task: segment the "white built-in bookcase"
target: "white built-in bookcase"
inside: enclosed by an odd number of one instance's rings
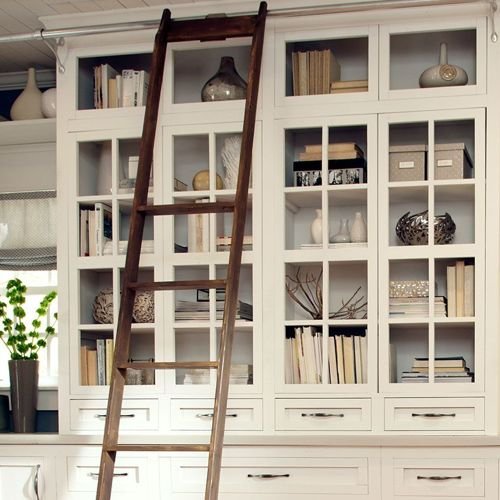
[[[237,320],[233,362],[253,365],[252,383],[231,386],[229,408],[239,408],[239,417],[230,420],[229,429],[238,432],[382,433],[386,431],[484,433],[496,432],[495,366],[498,322],[495,300],[497,289],[498,212],[494,193],[499,177],[492,169],[500,154],[490,142],[499,120],[492,118],[497,90],[487,81],[487,19],[471,6],[452,9],[438,7],[431,21],[424,10],[396,11],[385,17],[370,14],[269,19],[266,32],[249,207],[245,232],[253,237],[251,250],[244,250],[240,298],[253,304],[253,321]],[[85,339],[110,338],[116,333],[116,313],[112,325],[95,324],[90,311],[94,297],[102,288],[113,288],[116,312],[125,256],[119,253],[119,241],[126,240],[132,194],[118,190],[129,156],[138,154],[144,108],[92,109],[92,67],[106,62],[118,69],[148,69],[153,33],[99,36],[68,40],[63,50],[68,71],[59,77],[58,151],[61,218],[67,225],[68,242],[61,242],[62,301],[69,313],[61,317],[61,430],[75,432],[95,432],[102,425],[92,420],[92,410],[105,407],[107,387],[80,385],[79,350]],[[216,188],[216,175],[223,175],[221,148],[225,138],[241,133],[243,101],[200,103],[200,87],[217,70],[221,55],[233,56],[240,75],[247,77],[250,40],[169,44],[150,195],[153,203],[172,203],[207,198],[211,201],[232,199],[235,190]],[[298,326],[312,326],[323,332],[320,348],[327,352],[328,334],[366,330],[367,348],[366,382],[356,384],[330,384],[327,357],[323,356],[321,384],[285,384],[285,333]],[[159,360],[215,359],[221,323],[215,316],[216,293],[211,293],[209,321],[175,321],[175,300],[195,300],[194,291],[156,295],[154,323],[133,325],[132,354]],[[216,237],[228,234],[232,217],[212,214],[208,252],[176,252],[174,244],[187,246],[187,217],[165,218],[146,223],[146,238],[154,240],[154,252],[141,256],[140,275],[149,280],[221,278],[227,267],[228,253],[217,250]],[[213,398],[214,378],[206,384],[184,384],[184,373],[157,372],[154,385],[126,387],[126,406],[145,419],[126,423],[126,430],[172,432],[209,427],[196,416]],[[431,298],[446,291],[446,266],[459,259],[474,260],[476,316],[463,318],[434,318],[432,304],[428,316],[410,319],[388,318],[388,281],[417,278],[431,282]],[[327,143],[356,142],[365,153],[367,178],[361,184],[295,187],[292,165],[306,144],[322,144],[322,179],[328,178]],[[343,80],[368,79],[367,92],[303,96],[292,96],[292,51],[331,48],[341,65]],[[448,245],[402,246],[393,229],[400,215],[427,209],[431,217],[448,211],[457,225],[455,241]],[[398,375],[417,356],[463,356],[475,374],[474,384],[435,384],[432,367],[429,384],[401,384]],[[79,208],[107,202],[113,211],[112,254],[100,257],[79,256]],[[428,176],[424,181],[389,182],[389,149],[392,145],[419,143],[427,145]],[[290,300],[285,289],[286,277],[300,269],[322,274],[321,290],[325,306],[322,317],[313,320]],[[473,179],[436,180],[433,173],[434,145],[442,142],[465,143],[474,163]],[[439,43],[448,43],[449,62],[466,68],[470,83],[459,87],[419,89],[419,73],[438,62]],[[367,246],[329,248],[328,241],[343,218],[351,219],[361,211],[368,227]],[[367,304],[366,318],[338,320],[328,318],[358,287]],[[310,242],[310,225],[318,209],[322,210],[323,242],[319,248],[300,248]],[[190,184],[196,171],[209,169],[209,189],[194,192]],[[446,415],[423,422],[411,416],[419,411]],[[174,191],[174,177],[188,185],[187,191]],[[389,365],[395,363],[397,372],[390,374]]]

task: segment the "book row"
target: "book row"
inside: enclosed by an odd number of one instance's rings
[[[96,203],[93,209],[84,208],[80,209],[80,256],[100,256],[105,254],[105,245],[112,240],[112,211],[109,205],[102,203]]]
[[[447,290],[448,312],[448,317],[473,317],[475,313],[474,308],[474,264],[467,263],[463,260],[457,260],[454,265],[447,266]]]
[[[324,363],[323,342],[323,336],[322,331],[311,326],[287,327],[285,345],[285,384],[318,384],[323,382],[322,368]],[[356,333],[330,333],[327,340],[326,349],[326,360],[328,367],[328,379],[324,382],[334,384],[359,384],[367,382],[367,343],[366,330]]]

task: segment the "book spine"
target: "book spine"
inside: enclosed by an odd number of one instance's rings
[[[474,298],[474,265],[465,265],[464,274],[464,315],[467,317],[472,317],[475,315]]]
[[[464,261],[456,261],[456,316],[461,317],[465,316],[465,296],[464,292],[465,284],[465,266]]]
[[[105,345],[105,339],[96,339],[97,355],[97,385],[106,385],[106,379],[105,368],[106,364]]]
[[[106,339],[105,344],[105,361],[106,385],[109,385],[111,381],[112,368],[113,364],[114,347],[114,343],[113,339]]]

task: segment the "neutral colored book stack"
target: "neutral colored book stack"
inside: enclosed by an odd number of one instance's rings
[[[199,214],[190,214],[187,216],[188,224],[188,252],[208,252],[209,250],[210,222],[209,213],[201,213]],[[204,198],[196,200],[197,203],[209,202],[209,198]]]
[[[447,266],[447,285],[448,317],[473,317],[475,314],[474,299],[474,264],[468,264],[462,260],[457,260],[454,265]]]
[[[107,244],[112,241],[112,215],[111,206],[101,202],[95,204],[94,209],[80,209],[80,256],[101,256],[105,254],[105,249]]]
[[[229,251],[231,247],[232,241],[232,236],[216,236],[216,246],[218,251]],[[244,235],[243,240],[243,250],[245,251],[252,250],[253,239],[252,235]]]
[[[360,147],[356,143],[351,142],[337,143],[328,144],[328,160],[343,160],[359,158],[364,158],[364,153]],[[299,153],[298,157],[299,161],[321,161],[322,157],[322,144],[314,144],[312,145],[305,145],[304,151]]]
[[[418,317],[429,317],[429,297],[395,297],[393,298],[389,298],[389,316],[394,317],[405,317],[409,316]],[[434,317],[446,317],[446,305],[444,297],[438,296],[434,298]]]
[[[356,384],[367,383],[367,341],[366,332],[362,333],[343,334],[330,334],[328,338],[328,356],[329,382],[333,384]]]
[[[187,320],[208,321],[210,317],[210,302],[195,301],[177,300],[175,308],[175,320],[180,321]],[[239,319],[251,321],[253,318],[253,305],[240,301],[239,301],[237,306],[236,315],[236,319]],[[216,319],[221,320],[223,316],[224,305],[224,301],[216,301]]]
[[[473,375],[467,367],[465,359],[460,355],[455,357],[436,357],[434,360],[434,381],[438,383],[469,383],[473,382]],[[411,371],[403,372],[401,378],[402,383],[429,383],[429,358],[423,358],[414,358]]]
[[[80,379],[81,385],[106,385],[110,383],[113,358],[113,339],[106,339],[102,338],[95,341],[95,346],[85,344],[80,347]]]
[[[99,109],[144,106],[146,102],[146,98],[149,84],[149,73],[144,70],[125,69],[120,73],[109,64],[102,64],[94,67],[94,108]]]
[[[292,73],[293,95],[298,96],[321,94],[328,94],[330,91],[330,86],[332,81],[340,79],[340,66],[332,51],[328,48],[323,50],[317,50],[292,52]]]
[[[253,383],[253,365],[245,364],[231,364],[230,373],[230,384],[245,385]],[[197,384],[210,384],[210,375],[209,370],[203,369],[186,369],[182,383],[186,385]]]
[[[336,80],[331,83],[330,93],[335,94],[345,93],[360,92],[368,92],[368,80],[358,80],[340,81]]]

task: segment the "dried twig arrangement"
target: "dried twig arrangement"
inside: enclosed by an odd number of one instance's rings
[[[304,277],[301,274],[301,269],[299,266],[294,276],[286,275],[287,282],[286,287],[287,292],[291,299],[295,302],[315,319],[322,319],[322,314],[323,301],[322,292],[322,271],[316,276],[311,272],[307,272]]]
[[[322,285],[322,271],[317,275],[311,272],[307,272],[303,275],[299,266],[294,276],[286,275],[286,289],[290,298],[315,319],[322,319],[323,304]],[[329,319],[363,319],[367,317],[367,302],[363,296],[357,297],[361,289],[361,285],[347,301],[342,300],[342,306],[336,311],[329,314]]]

